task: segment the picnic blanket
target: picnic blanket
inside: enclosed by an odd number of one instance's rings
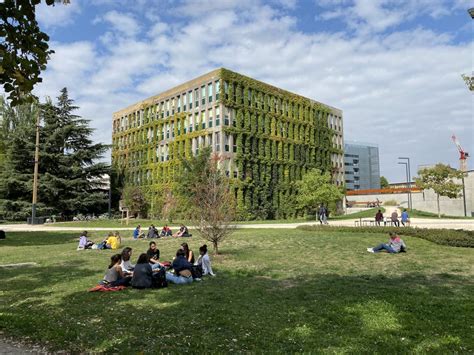
[[[123,290],[127,288],[126,286],[113,286],[115,287],[104,285],[98,285],[88,290],[90,292],[104,292],[115,291],[119,291]]]

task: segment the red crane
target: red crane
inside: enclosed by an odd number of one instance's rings
[[[460,163],[460,170],[463,171],[467,171],[467,158],[469,157],[469,153],[465,151],[464,150],[460,144],[460,143],[456,136],[453,133],[452,138],[452,139],[456,146],[460,154],[460,159],[459,157]]]

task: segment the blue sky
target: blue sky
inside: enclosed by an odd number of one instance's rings
[[[421,165],[443,162],[458,167],[458,154],[450,138],[454,132],[466,150],[474,153],[473,95],[466,88],[459,75],[472,72],[472,43],[474,24],[467,12],[473,1],[459,0],[204,0],[175,1],[171,0],[71,0],[71,5],[41,6],[38,10],[40,25],[51,36],[51,46],[56,52],[43,76],[44,82],[36,88],[36,95],[56,97],[61,88],[66,86],[80,108],[79,114],[91,120],[96,129],[95,138],[106,143],[111,143],[111,120],[113,112],[218,67],[225,67],[344,110],[344,138],[353,141],[373,142],[379,146],[382,172],[391,182],[404,180],[404,170],[397,162],[397,156],[410,156],[413,162],[412,170]]]

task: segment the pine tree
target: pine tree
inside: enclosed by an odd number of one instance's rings
[[[77,108],[68,96],[67,89],[63,89],[56,105],[50,100],[39,107],[33,104],[27,104],[13,108],[2,102],[1,138],[4,144],[0,148],[0,153],[4,153],[1,163],[0,180],[0,218],[17,220],[26,219],[31,213],[31,207],[34,161],[36,117],[39,108],[43,124],[40,130],[40,147],[39,184],[37,212],[38,217],[55,214],[70,217],[77,213],[88,214],[97,214],[105,211],[107,206],[108,190],[104,188],[102,179],[110,170],[107,164],[97,162],[109,147],[100,143],[94,144],[90,138],[93,131],[89,126],[89,120],[83,119],[73,113]]]
[[[55,207],[55,212],[69,217],[77,213],[88,214],[100,213],[106,210],[108,194],[102,183],[103,175],[111,173],[108,164],[95,162],[101,158],[109,147],[101,143],[94,144],[90,137],[94,130],[88,126],[90,121],[74,114],[78,107],[73,105],[73,100],[69,98],[67,89],[63,88],[55,106],[52,102],[47,102],[43,107],[44,126],[41,137],[40,189],[39,194],[39,200],[49,206]]]
[[[12,220],[24,220],[31,214],[32,188],[34,161],[35,139],[35,127],[38,108],[35,104],[26,104],[12,108],[3,99],[1,103],[2,120],[1,135],[3,159],[2,159],[0,175],[0,218]],[[44,205],[40,203],[37,207],[39,213],[46,214],[47,210]]]

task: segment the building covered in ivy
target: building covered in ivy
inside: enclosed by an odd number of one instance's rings
[[[335,184],[342,186],[344,182],[343,139],[343,111],[225,69],[218,69],[118,111],[113,116],[113,135],[112,164],[123,173],[127,184],[141,186],[157,201],[154,208],[158,209],[163,195],[172,186],[175,177],[181,167],[180,157],[188,157],[196,153],[204,146],[211,146],[213,151],[222,157],[221,168],[231,179],[239,210],[258,218],[282,218],[295,214],[291,201],[295,193],[295,183],[308,170],[314,168],[331,172]]]

